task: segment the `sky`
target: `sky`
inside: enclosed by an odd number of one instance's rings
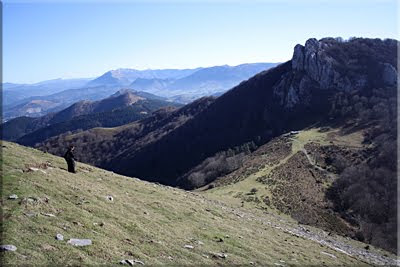
[[[194,68],[228,64],[233,65],[257,62],[283,62],[291,59],[294,46],[299,43],[303,45],[308,38],[339,37],[346,39],[350,37],[391,38],[398,39],[398,9],[397,0],[347,0],[325,1],[321,0],[229,1],[106,1],[18,1],[4,0],[3,5],[3,82],[29,83],[58,78],[96,77],[112,69],[124,68],[145,69],[180,68]]]

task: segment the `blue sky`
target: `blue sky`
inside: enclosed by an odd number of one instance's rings
[[[352,37],[397,38],[397,15],[398,9],[396,0],[330,1],[315,0],[251,1],[116,1],[63,1],[54,4],[49,1],[7,1],[3,2],[3,82],[28,83],[57,78],[95,77],[109,70],[119,68],[189,68],[228,64],[233,65],[254,62],[282,62],[291,59],[294,46],[298,43],[303,44],[309,38],[335,37],[340,36],[346,39]]]

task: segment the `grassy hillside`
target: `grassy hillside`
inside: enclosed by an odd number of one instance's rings
[[[382,256],[382,251],[372,247],[368,250],[363,249],[365,244],[349,240],[325,233],[315,228],[298,225],[288,218],[254,209],[238,208],[222,202],[210,199],[202,193],[196,193],[150,183],[118,175],[85,164],[77,163],[77,174],[71,174],[66,171],[66,164],[62,158],[11,143],[3,141],[3,181],[2,185],[3,235],[2,244],[11,244],[17,247],[16,252],[2,252],[5,265],[39,264],[54,265],[118,264],[122,259],[138,259],[147,265],[162,264],[192,264],[223,265],[244,264],[289,266],[294,265],[363,265],[367,263],[384,264],[395,263],[390,255]],[[92,245],[84,247],[75,247],[66,243],[71,238],[92,239]],[[55,239],[56,234],[62,234],[65,240],[61,241]],[[19,195],[17,200],[7,198],[13,194]],[[106,196],[112,196],[113,201],[108,200]],[[185,248],[187,244],[194,248]]]

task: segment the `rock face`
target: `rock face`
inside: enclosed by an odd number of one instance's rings
[[[383,80],[386,85],[391,86],[395,85],[397,83],[397,79],[398,75],[397,71],[392,65],[388,63],[384,63],[383,66],[383,71],[382,76]]]
[[[393,59],[388,59],[387,55],[380,55],[382,51],[394,50],[397,42],[393,40],[369,40],[356,39],[345,42],[331,38],[326,38],[319,40],[313,38],[306,41],[304,46],[299,44],[295,46],[293,56],[291,61],[292,71],[283,75],[282,80],[273,87],[274,95],[280,99],[280,104],[287,109],[292,109],[299,104],[305,106],[310,105],[310,99],[313,94],[313,89],[324,90],[338,90],[347,92],[353,90],[363,90],[369,87],[392,86],[396,85],[398,73],[393,64],[385,61],[391,61],[395,60],[396,55],[393,55]],[[373,73],[378,69],[379,73]],[[361,51],[356,53],[353,51]],[[377,47],[383,50],[376,49]]]

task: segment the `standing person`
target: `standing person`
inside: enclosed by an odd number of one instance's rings
[[[72,144],[68,149],[64,156],[65,159],[67,163],[68,167],[68,172],[75,173],[76,173],[75,168],[75,158],[73,152],[75,148]]]

